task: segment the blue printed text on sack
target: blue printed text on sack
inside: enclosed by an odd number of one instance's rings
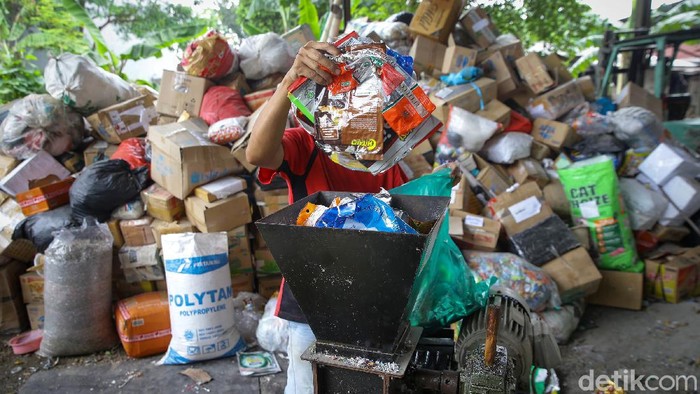
[[[229,286],[218,289],[214,289],[195,293],[175,294],[169,294],[169,301],[170,305],[174,305],[177,307],[185,307],[200,306],[209,303],[213,304],[219,302],[232,298],[232,286]]]

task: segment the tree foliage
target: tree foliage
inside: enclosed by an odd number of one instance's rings
[[[393,14],[401,12],[415,12],[416,9],[420,1],[416,0],[351,0],[351,13],[353,18],[367,17],[371,21],[383,21]]]

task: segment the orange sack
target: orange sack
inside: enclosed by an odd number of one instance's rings
[[[138,358],[163,353],[167,350],[171,337],[168,298],[167,300],[167,292],[150,292],[141,294],[121,300],[116,305],[116,319],[117,331],[123,346],[128,356]]]

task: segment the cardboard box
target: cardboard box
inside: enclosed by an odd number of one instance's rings
[[[515,61],[516,66],[520,76],[535,94],[540,94],[550,89],[556,85],[554,81],[549,74],[545,65],[537,53],[531,53]]]
[[[545,201],[542,192],[535,182],[529,182],[519,186],[517,189],[510,192],[505,192],[499,195],[495,198],[489,201],[488,207],[493,217],[501,222],[508,235],[514,235],[526,230],[538,224],[553,215],[553,211]]]
[[[255,270],[257,274],[262,275],[266,275],[277,274],[281,272],[274,258],[269,249],[257,249],[254,251],[255,263]]]
[[[467,249],[491,252],[496,250],[502,226],[499,222],[485,217],[460,211],[454,211],[450,213],[450,219],[457,219],[455,225],[459,227],[455,233],[462,233],[454,240],[461,249]],[[450,235],[453,235],[453,222],[450,220]]]
[[[539,118],[534,121],[533,126],[532,135],[535,140],[547,145],[556,151],[560,151],[563,147],[573,147],[580,139],[580,138],[573,128],[571,128],[568,124],[546,119]]]
[[[207,79],[189,75],[183,72],[164,70],[161,81],[158,101],[156,107],[157,112],[164,115],[175,117],[179,117],[183,112],[187,112],[192,116],[198,116],[200,111],[203,97],[208,88],[214,84]]]
[[[417,72],[424,72],[431,75],[435,72],[440,72],[442,69],[447,50],[447,46],[444,45],[424,36],[417,35],[414,40],[409,55],[414,58],[414,67]]]
[[[615,100],[619,108],[636,106],[644,108],[654,113],[658,117],[660,121],[664,121],[663,106],[662,100],[657,97],[638,85],[630,81],[623,88],[616,97]]]
[[[209,203],[195,196],[189,197],[185,200],[186,213],[189,221],[197,227],[202,232],[210,232],[227,231],[239,227],[252,221],[251,211],[247,195],[244,193],[239,193],[231,197],[211,203]]]
[[[477,86],[479,90],[475,89],[472,84],[459,85],[459,86],[446,87],[436,92],[430,94],[431,101],[436,105],[436,110],[432,113],[436,118],[445,123],[448,117],[449,105],[453,105],[467,110],[471,112],[475,112],[481,109],[481,105],[485,105],[496,98],[497,92],[497,84],[495,80],[488,78],[481,78],[472,83]]]
[[[90,124],[103,140],[113,144],[118,144],[125,139],[143,136],[147,133],[148,126],[157,124],[158,116],[154,104],[154,97],[150,95],[142,95],[100,110],[96,114],[97,116],[92,115],[89,119]]]
[[[527,109],[532,101],[537,97],[529,88],[525,86],[521,86],[518,90],[511,95],[510,99],[514,101],[517,105],[524,109]]]
[[[165,280],[159,280],[157,281],[153,281],[155,288],[158,291],[167,291],[167,281]]]
[[[269,298],[273,296],[275,292],[279,292],[282,282],[283,278],[281,274],[271,275],[257,276],[258,292],[260,295],[266,298]]]
[[[175,123],[177,122],[179,118],[177,117],[173,117],[165,115],[159,114],[159,116],[156,125],[164,125],[168,124]]]
[[[652,233],[656,239],[660,242],[679,242],[683,240],[686,236],[690,234],[690,230],[684,226],[677,227],[663,226],[658,224],[652,229]]]
[[[531,147],[531,158],[532,158],[540,162],[546,158],[551,158],[552,154],[552,150],[547,145],[533,139]]]
[[[289,205],[289,192],[287,188],[281,189],[265,191],[258,189],[255,192],[256,203],[260,210],[263,217],[268,216],[284,208]]]
[[[239,192],[244,191],[247,187],[247,183],[245,179],[231,176],[227,176],[199,187],[194,190],[194,195],[207,202],[212,202],[229,197]]]
[[[16,198],[25,216],[30,216],[38,213],[43,212],[68,204],[69,200],[69,191],[71,186],[75,180],[72,176],[68,178],[36,187],[24,192],[17,194]]]
[[[700,170],[700,163],[690,154],[684,150],[677,147],[666,142],[662,142],[646,158],[639,167],[640,172],[648,178],[654,184],[660,186],[664,185],[676,176],[696,176]]]
[[[442,67],[442,74],[459,73],[464,67],[473,66],[476,64],[476,58],[478,51],[470,48],[459,46],[454,42],[454,38],[451,34],[448,39],[448,45],[445,51]]]
[[[508,174],[499,167],[495,166],[483,159],[478,155],[474,155],[475,162],[479,171],[476,177],[481,184],[495,195],[499,195],[514,184],[513,183]]]
[[[156,243],[151,225],[153,218],[146,216],[142,218],[133,220],[122,220],[119,224],[122,235],[126,246],[142,246]]]
[[[26,308],[31,330],[43,329],[45,320],[44,305],[42,302],[37,304],[27,304]]]
[[[588,253],[583,247],[579,247],[544,265],[542,267],[552,278],[556,283],[563,303],[569,302],[576,299],[594,294],[598,291],[602,276]]]
[[[120,220],[116,219],[113,219],[107,222],[108,227],[113,237],[113,246],[118,249],[124,245],[124,239],[121,231],[120,224]]]
[[[236,164],[236,160],[231,155],[228,148],[212,143],[203,136],[207,130],[207,125],[200,119],[193,119],[182,122],[166,125],[150,127],[148,135],[152,148],[152,159],[151,176],[153,180],[181,200],[185,199],[196,187],[210,182],[231,173]]]
[[[493,100],[486,104],[484,110],[480,110],[475,114],[477,115],[501,124],[503,128],[507,127],[510,123],[511,117],[511,108],[507,106],[498,100]]]
[[[666,301],[672,303],[677,303],[695,294],[698,286],[698,281],[700,266],[697,257],[697,253],[692,252],[690,256],[686,256],[687,249],[679,249],[667,255],[652,255],[649,259],[645,260],[646,266],[645,274],[646,280],[645,290],[648,296]]]
[[[570,228],[571,231],[577,239],[586,250],[591,250],[592,245],[590,231],[586,225],[579,225]]]
[[[543,118],[553,120],[559,118],[577,106],[585,102],[585,98],[576,81],[571,81],[555,88],[550,91],[532,99],[527,106],[530,115],[534,118]]]
[[[589,304],[607,306],[625,309],[636,310],[641,310],[643,301],[644,285],[644,275],[641,273],[623,272],[619,271],[599,270],[602,278],[597,292],[589,296],[586,300]]]
[[[496,52],[500,52],[503,56],[509,66],[513,68],[515,67],[515,60],[525,56],[525,53],[520,40],[516,40],[505,44],[501,44],[497,43],[479,52],[477,56],[477,64],[481,64],[486,59]]]
[[[151,223],[151,226],[154,238],[159,248],[162,247],[161,242],[161,236],[167,234],[182,233],[195,232],[196,230],[192,223],[187,219],[181,219],[175,222],[168,222],[157,219]]]
[[[22,300],[22,291],[19,278],[26,270],[27,264],[1,257],[0,260],[0,334],[12,334],[20,332],[29,325],[25,306]]]
[[[132,283],[127,282],[125,278],[118,278],[113,281],[114,289],[114,293],[117,299],[122,299],[134,296],[140,294],[148,292],[156,291],[155,282],[151,281],[144,281]]]
[[[296,54],[307,42],[316,40],[310,28],[307,24],[302,24],[282,35],[282,38],[288,43],[292,50],[292,53]]]
[[[518,160],[512,165],[507,168],[508,172],[514,179],[516,183],[523,184],[529,181],[534,181],[540,188],[544,188],[549,182],[549,176],[539,162],[529,158]]]
[[[449,35],[452,31],[457,20],[462,6],[462,0],[422,0],[415,13],[409,26],[409,30],[415,34],[431,38],[442,43],[446,43]]]
[[[414,179],[426,174],[432,173],[433,168],[427,160],[424,155],[418,154],[413,154],[412,152],[399,162],[399,165],[406,176],[410,180]]]
[[[499,33],[497,29],[486,12],[478,7],[474,7],[461,16],[460,17],[460,22],[468,34],[474,41],[476,43],[483,48],[486,48],[495,43]]]
[[[169,192],[157,184],[153,184],[141,192],[141,197],[146,206],[148,214],[154,218],[169,222],[175,221],[184,216],[185,210],[183,201],[177,198]]]
[[[235,275],[247,272],[253,272],[253,263],[249,237],[248,236],[247,226],[241,226],[227,232],[228,240],[228,248],[229,264],[231,275]]]
[[[232,286],[233,290],[236,295],[240,292],[254,292],[255,281],[254,272],[246,272],[233,275],[231,278]]]
[[[56,181],[66,179],[71,175],[69,170],[64,167],[53,157],[45,151],[41,150],[18,165],[0,181],[0,188],[8,194],[13,197],[20,193],[25,192],[35,187],[35,184],[44,184],[51,179]]]
[[[112,155],[117,151],[118,145],[109,144],[108,142],[104,141],[96,141],[88,146],[83,153],[84,161],[86,167],[98,161],[109,160]]]
[[[36,272],[30,271],[20,276],[20,283],[22,291],[22,297],[25,304],[32,303],[37,303],[42,304],[44,301],[44,278]]]
[[[3,178],[13,170],[21,162],[13,157],[6,156],[0,154],[0,179]]]
[[[497,97],[503,101],[513,95],[520,87],[516,73],[506,61],[503,55],[500,51],[497,51],[487,58],[481,63],[479,65],[484,71],[484,76],[491,78],[497,81],[498,87],[498,92]]]
[[[575,80],[571,74],[566,66],[562,62],[559,56],[553,53],[541,59],[547,68],[556,85],[558,85]]]
[[[585,76],[576,79],[575,82],[579,87],[582,93],[587,101],[595,101],[596,97],[596,88],[591,76]]]
[[[461,211],[473,214],[478,214],[482,212],[483,208],[483,204],[478,200],[470,187],[466,177],[462,176],[460,182],[452,188],[451,195],[451,200],[449,208],[450,212]]]
[[[571,206],[563,187],[559,180],[554,180],[543,188],[543,194],[546,202],[556,214],[564,219],[571,218]]]

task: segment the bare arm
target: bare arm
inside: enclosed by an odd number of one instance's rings
[[[308,42],[299,52],[292,67],[278,87],[273,95],[263,109],[254,125],[246,152],[246,159],[253,165],[265,168],[276,169],[282,164],[284,157],[284,152],[282,144],[282,138],[290,105],[287,95],[289,86],[297,79],[302,76],[308,77],[317,83],[325,85],[331,82],[333,76],[318,66],[323,66],[335,74],[339,72],[337,65],[324,56],[324,52],[337,56],[340,52],[333,45],[321,42]]]

